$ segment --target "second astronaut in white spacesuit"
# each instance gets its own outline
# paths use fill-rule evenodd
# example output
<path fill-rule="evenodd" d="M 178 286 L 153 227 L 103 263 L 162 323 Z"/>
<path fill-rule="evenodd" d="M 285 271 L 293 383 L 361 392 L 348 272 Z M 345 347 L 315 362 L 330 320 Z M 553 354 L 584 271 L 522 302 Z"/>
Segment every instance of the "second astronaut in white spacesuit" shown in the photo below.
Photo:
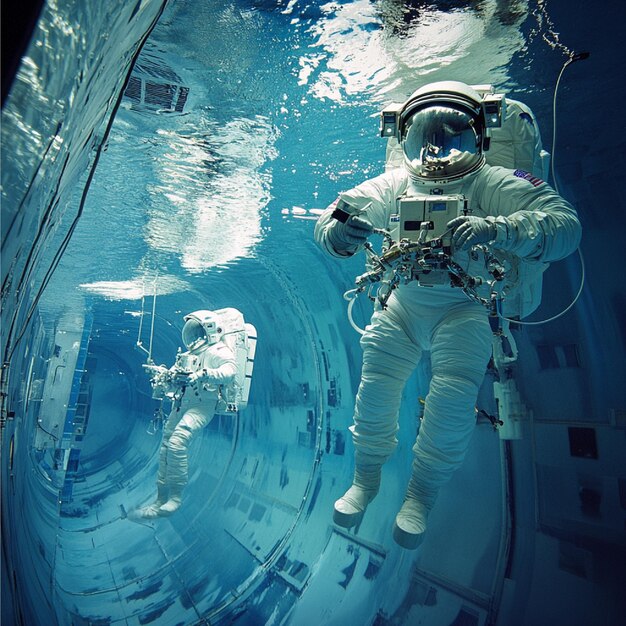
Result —
<path fill-rule="evenodd" d="M 186 315 L 181 337 L 188 351 L 178 353 L 175 365 L 168 369 L 161 366 L 148 366 L 153 376 L 152 383 L 157 396 L 162 393 L 172 398 L 172 409 L 164 426 L 160 451 L 157 481 L 157 498 L 154 503 L 139 510 L 137 515 L 148 518 L 171 515 L 181 506 L 182 494 L 188 480 L 188 449 L 194 435 L 201 431 L 213 419 L 220 396 L 220 386 L 226 386 L 234 380 L 237 373 L 236 357 L 233 351 L 222 339 L 223 330 L 217 317 L 213 312 L 201 310 Z"/>
<path fill-rule="evenodd" d="M 333 257 L 350 257 L 361 249 L 374 228 L 391 230 L 398 219 L 399 206 L 404 197 L 461 196 L 466 209 L 447 221 L 453 260 L 471 276 L 486 276 L 485 252 L 490 249 L 508 269 L 502 293 L 506 316 L 525 316 L 539 305 L 541 294 L 541 275 L 547 263 L 569 256 L 579 245 L 581 230 L 574 208 L 544 182 L 528 172 L 488 166 L 485 161 L 487 114 L 482 95 L 463 83 L 448 81 L 424 86 L 410 97 L 397 114 L 398 137 L 404 153 L 404 164 L 343 193 L 321 216 L 314 231 L 317 242 Z M 432 376 L 415 445 L 412 472 L 403 505 L 397 515 L 392 536 L 404 548 L 416 548 L 421 541 L 429 515 L 439 491 L 463 461 L 475 423 L 475 403 L 492 350 L 492 335 L 486 307 L 469 299 L 444 270 L 434 270 L 424 280 L 401 284 L 393 290 L 384 308 L 376 310 L 362 338 L 363 357 L 362 376 L 356 400 L 352 430 L 355 453 L 354 483 L 335 504 L 334 521 L 347 528 L 357 523 L 380 488 L 381 468 L 397 446 L 398 416 L 403 387 L 425 351 L 430 352 Z"/>

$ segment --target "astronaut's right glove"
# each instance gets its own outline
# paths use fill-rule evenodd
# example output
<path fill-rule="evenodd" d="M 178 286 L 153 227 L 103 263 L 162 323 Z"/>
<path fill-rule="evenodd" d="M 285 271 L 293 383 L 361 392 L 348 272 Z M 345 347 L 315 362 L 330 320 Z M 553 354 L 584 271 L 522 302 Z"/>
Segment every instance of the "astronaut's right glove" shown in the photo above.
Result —
<path fill-rule="evenodd" d="M 356 251 L 357 248 L 365 243 L 373 231 L 373 226 L 366 218 L 356 215 L 351 215 L 344 223 L 338 220 L 332 221 L 327 232 L 328 241 L 335 251 L 341 254 L 350 254 Z"/>

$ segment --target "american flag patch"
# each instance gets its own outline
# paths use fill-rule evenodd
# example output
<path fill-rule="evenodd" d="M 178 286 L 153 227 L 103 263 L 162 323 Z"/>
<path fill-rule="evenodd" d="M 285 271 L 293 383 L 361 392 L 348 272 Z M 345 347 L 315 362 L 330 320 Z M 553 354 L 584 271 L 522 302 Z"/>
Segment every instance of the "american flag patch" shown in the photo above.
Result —
<path fill-rule="evenodd" d="M 544 181 L 521 169 L 514 170 L 514 176 L 521 178 L 526 180 L 536 187 L 543 183 Z"/>

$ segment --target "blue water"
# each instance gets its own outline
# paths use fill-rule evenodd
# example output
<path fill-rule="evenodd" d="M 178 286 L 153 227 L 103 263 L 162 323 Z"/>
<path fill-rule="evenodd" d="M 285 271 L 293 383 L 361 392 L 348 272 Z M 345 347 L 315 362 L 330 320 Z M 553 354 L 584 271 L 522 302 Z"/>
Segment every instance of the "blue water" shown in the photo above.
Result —
<path fill-rule="evenodd" d="M 123 2 L 48 5 L 2 118 L 3 340 L 8 414 L 3 431 L 3 622 L 21 624 L 545 624 L 617 624 L 623 568 L 593 543 L 599 534 L 623 549 L 624 504 L 619 498 L 626 476 L 619 440 L 606 433 L 616 460 L 574 469 L 591 483 L 606 481 L 607 504 L 601 522 L 585 520 L 567 498 L 571 468 L 558 466 L 563 440 L 546 432 L 565 422 L 609 427 L 611 410 L 624 408 L 624 292 L 618 274 L 626 259 L 614 236 L 624 225 L 624 203 L 614 173 L 624 170 L 623 76 L 619 48 L 621 2 L 614 0 L 596 8 L 579 1 L 392 2 L 363 0 L 337 2 L 172 0 L 128 5 Z M 312 240 L 315 216 L 342 191 L 384 170 L 384 143 L 378 136 L 378 113 L 388 101 L 403 100 L 422 83 L 445 79 L 491 84 L 530 105 L 538 116 L 545 146 L 553 152 L 559 190 L 577 206 L 583 225 L 588 284 L 575 310 L 556 324 L 529 329 L 520 341 L 523 396 L 547 434 L 512 444 L 524 461 L 516 469 L 515 544 L 503 509 L 507 487 L 499 439 L 488 424 L 479 426 L 466 462 L 441 498 L 423 549 L 409 554 L 392 543 L 390 527 L 405 490 L 424 379 L 419 371 L 405 390 L 399 449 L 385 469 L 384 490 L 356 532 L 343 533 L 331 524 L 331 505 L 352 478 L 352 450 L 348 430 L 360 367 L 358 336 L 349 325 L 342 296 L 362 269 L 362 258 L 339 263 L 324 256 Z M 153 422 L 155 405 L 143 367 L 154 320 L 153 359 L 170 365 L 180 342 L 183 315 L 193 310 L 235 307 L 257 328 L 259 339 L 249 406 L 236 419 L 215 419 L 192 448 L 190 482 L 181 511 L 164 521 L 132 523 L 126 513 L 153 498 L 160 432 Z M 133 74 L 150 66 L 162 81 L 189 89 L 183 112 L 167 112 L 120 96 L 134 56 L 148 33 Z M 579 260 L 574 256 L 550 270 L 537 319 L 554 314 L 570 302 L 581 277 Z M 561 383 L 538 369 L 533 345 L 576 345 L 583 366 Z M 558 93 L 556 145 L 552 146 L 554 87 L 568 51 L 590 50 L 590 59 L 567 68 Z M 363 326 L 371 309 L 360 300 L 354 318 Z M 87 412 L 78 440 L 74 410 Z M 596 574 L 579 575 L 586 559 L 593 559 Z"/>

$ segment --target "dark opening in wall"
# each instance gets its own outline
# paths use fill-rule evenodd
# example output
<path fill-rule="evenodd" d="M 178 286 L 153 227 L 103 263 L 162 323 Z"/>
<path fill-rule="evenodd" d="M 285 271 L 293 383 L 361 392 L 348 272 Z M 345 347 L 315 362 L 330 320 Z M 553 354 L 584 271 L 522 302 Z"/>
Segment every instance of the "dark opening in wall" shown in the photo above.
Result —
<path fill-rule="evenodd" d="M 536 345 L 536 349 L 540 367 L 542 369 L 575 368 L 580 368 L 581 364 L 578 346 L 577 344 L 549 345 L 544 344 Z"/>
<path fill-rule="evenodd" d="M 576 457 L 594 459 L 598 459 L 598 454 L 595 429 L 586 427 L 569 427 L 568 432 L 570 452 L 571 456 Z"/>
<path fill-rule="evenodd" d="M 581 366 L 579 353 L 577 344 L 566 344 L 561 347 L 565 367 L 579 368 Z"/>
<path fill-rule="evenodd" d="M 537 345 L 536 347 L 539 364 L 541 369 L 555 369 L 559 367 L 559 363 L 557 355 L 555 350 L 553 346 L 545 345 Z"/>
<path fill-rule="evenodd" d="M 579 490 L 580 505 L 581 511 L 585 516 L 597 518 L 601 517 L 600 510 L 602 496 L 599 491 L 588 487 L 581 487 Z"/>

